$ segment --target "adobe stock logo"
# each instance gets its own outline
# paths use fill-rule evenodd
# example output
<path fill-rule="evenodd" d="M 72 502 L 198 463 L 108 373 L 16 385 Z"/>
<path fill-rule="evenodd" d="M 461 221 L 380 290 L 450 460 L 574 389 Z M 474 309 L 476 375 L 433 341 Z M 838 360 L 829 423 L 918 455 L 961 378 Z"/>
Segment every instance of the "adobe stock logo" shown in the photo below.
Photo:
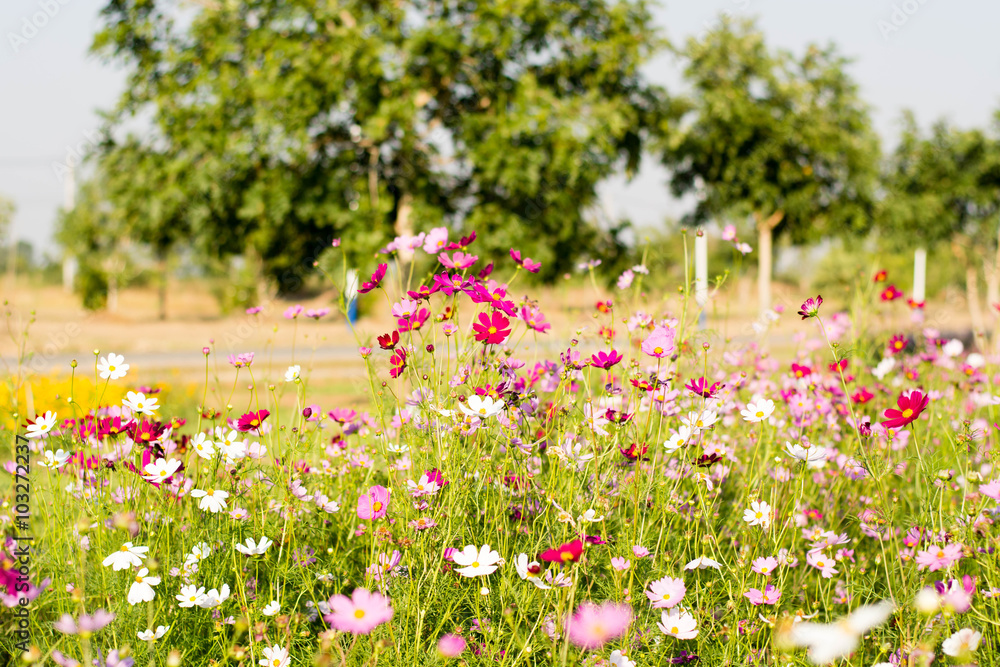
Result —
<path fill-rule="evenodd" d="M 927 4 L 927 0 L 905 0 L 899 4 L 893 4 L 891 13 L 887 20 L 879 20 L 876 24 L 883 37 L 884 40 L 888 41 L 891 34 L 897 32 L 908 23 L 911 17 L 915 15 L 923 5 Z"/>
<path fill-rule="evenodd" d="M 48 24 L 60 11 L 62 7 L 72 0 L 38 0 L 37 5 L 39 10 L 28 16 L 23 16 L 19 32 L 8 31 L 7 36 L 9 44 L 15 55 Z"/>

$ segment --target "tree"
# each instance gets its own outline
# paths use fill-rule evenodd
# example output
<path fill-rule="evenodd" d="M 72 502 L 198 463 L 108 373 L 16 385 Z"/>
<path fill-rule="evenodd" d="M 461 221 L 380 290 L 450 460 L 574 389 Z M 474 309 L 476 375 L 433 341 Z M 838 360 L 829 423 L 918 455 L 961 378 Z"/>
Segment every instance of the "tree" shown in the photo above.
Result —
<path fill-rule="evenodd" d="M 903 115 L 900 143 L 887 161 L 884 176 L 884 195 L 877 209 L 877 224 L 887 241 L 902 249 L 949 243 L 953 253 L 965 266 L 967 296 L 973 328 L 978 333 L 985 333 L 986 327 L 979 290 L 980 267 L 985 268 L 988 304 L 1000 303 L 1000 245 L 997 226 L 1000 195 L 1000 142 L 978 129 L 960 130 L 943 121 L 937 122 L 926 136 L 921 132 L 912 114 L 908 112 Z M 992 262 L 987 255 L 988 248 L 995 248 Z"/>
<path fill-rule="evenodd" d="M 92 48 L 102 56 L 129 66 L 129 88 L 108 120 L 113 138 L 138 117 L 150 116 L 154 130 L 149 138 L 125 140 L 163 157 L 162 169 L 174 175 L 184 209 L 169 209 L 184 219 L 200 249 L 215 256 L 250 253 L 280 290 L 293 290 L 332 237 L 347 236 L 346 250 L 361 259 L 395 233 L 445 223 L 479 229 L 488 251 L 503 252 L 517 245 L 542 262 L 550 278 L 567 269 L 595 233 L 585 213 L 596 200 L 596 183 L 622 166 L 634 173 L 650 129 L 660 124 L 663 92 L 645 82 L 638 69 L 660 45 L 644 0 L 411 0 L 396 2 L 293 0 L 206 0 L 184 19 L 168 0 L 110 0 L 103 11 L 104 25 Z M 104 145 L 103 156 L 113 156 L 123 143 L 120 138 Z"/>
<path fill-rule="evenodd" d="M 866 106 L 859 98 L 857 87 L 845 71 L 848 62 L 831 47 L 810 46 L 799 60 L 785 52 L 769 50 L 753 21 L 724 18 L 701 39 L 689 39 L 682 55 L 689 61 L 684 74 L 693 90 L 689 98 L 674 104 L 681 128 L 664 146 L 661 159 L 671 172 L 671 190 L 678 196 L 695 192 L 699 202 L 688 220 L 695 223 L 724 214 L 751 214 L 758 234 L 759 297 L 761 312 L 770 308 L 772 237 L 786 233 L 797 242 L 833 234 L 865 231 L 869 226 L 877 183 L 879 149 Z"/>

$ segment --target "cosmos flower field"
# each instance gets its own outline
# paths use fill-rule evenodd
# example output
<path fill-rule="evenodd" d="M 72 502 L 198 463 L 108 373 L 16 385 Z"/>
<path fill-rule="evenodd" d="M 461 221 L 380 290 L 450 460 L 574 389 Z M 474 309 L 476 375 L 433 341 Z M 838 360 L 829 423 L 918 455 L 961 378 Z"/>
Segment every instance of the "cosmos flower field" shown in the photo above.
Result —
<path fill-rule="evenodd" d="M 570 337 L 559 339 L 522 278 L 539 265 L 515 250 L 494 268 L 475 257 L 475 235 L 455 241 L 436 231 L 395 241 L 386 252 L 414 248 L 432 269 L 405 282 L 386 262 L 368 267 L 360 297 L 391 311 L 396 327 L 357 342 L 368 373 L 368 405 L 321 405 L 310 395 L 308 371 L 295 364 L 280 377 L 261 377 L 251 350 L 228 357 L 224 405 L 201 405 L 197 419 L 181 420 L 147 388 L 131 386 L 129 359 L 109 351 L 73 373 L 127 392 L 123 401 L 42 405 L 18 426 L 30 453 L 34 544 L 28 569 L 18 557 L 16 460 L 7 463 L 1 526 L 7 539 L 0 563 L 0 653 L 11 664 L 101 665 L 618 665 L 1000 665 L 1000 593 L 996 521 L 999 494 L 996 359 L 919 321 L 934 321 L 880 275 L 859 283 L 850 313 L 807 294 L 798 313 L 771 311 L 753 336 L 731 341 L 700 330 L 691 282 L 665 295 L 643 293 L 644 266 L 630 268 L 608 298 L 597 299 Z M 786 360 L 767 353 L 765 329 L 778 318 L 794 318 L 797 334 Z M 27 609 L 29 642 L 15 634 L 19 609 Z M 296 395 L 293 409 L 277 402 L 276 384 Z M 216 349 L 191 350 L 209 362 Z M 288 320 L 311 315 L 293 306 Z"/>

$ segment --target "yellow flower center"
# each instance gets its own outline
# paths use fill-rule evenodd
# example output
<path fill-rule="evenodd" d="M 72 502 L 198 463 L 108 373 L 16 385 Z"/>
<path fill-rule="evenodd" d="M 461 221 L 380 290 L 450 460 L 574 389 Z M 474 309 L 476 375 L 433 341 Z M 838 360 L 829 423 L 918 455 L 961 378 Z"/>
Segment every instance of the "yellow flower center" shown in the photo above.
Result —
<path fill-rule="evenodd" d="M 659 346 L 658 346 L 653 349 L 654 354 L 662 354 L 663 352 L 663 348 Z"/>
<path fill-rule="evenodd" d="M 473 569 L 474 568 L 478 568 L 480 567 L 480 563 L 478 561 L 474 561 L 472 564 Z"/>
<path fill-rule="evenodd" d="M 676 634 L 679 633 L 679 628 L 676 626 L 672 626 L 671 628 L 671 632 L 672 634 Z"/>
<path fill-rule="evenodd" d="M 376 501 L 372 504 L 373 511 L 377 512 L 381 510 L 383 506 L 382 502 Z"/>
<path fill-rule="evenodd" d="M 366 612 L 362 609 L 355 609 L 354 614 L 355 618 L 359 619 L 363 618 L 366 614 Z"/>
<path fill-rule="evenodd" d="M 113 372 L 116 370 L 116 366 L 112 365 L 111 364 L 108 368 L 109 371 Z"/>
<path fill-rule="evenodd" d="M 905 418 L 910 418 L 913 414 L 913 410 L 910 408 L 906 408 L 902 413 L 902 417 Z"/>
<path fill-rule="evenodd" d="M 756 417 L 761 418 L 764 416 L 764 412 L 759 410 L 756 413 Z"/>
<path fill-rule="evenodd" d="M 496 334 L 497 332 L 497 328 L 494 326 L 490 326 L 488 329 L 488 333 L 491 334 Z"/>
<path fill-rule="evenodd" d="M 141 583 L 143 582 L 143 578 L 142 577 L 137 575 L 135 578 L 135 582 L 137 583 Z"/>

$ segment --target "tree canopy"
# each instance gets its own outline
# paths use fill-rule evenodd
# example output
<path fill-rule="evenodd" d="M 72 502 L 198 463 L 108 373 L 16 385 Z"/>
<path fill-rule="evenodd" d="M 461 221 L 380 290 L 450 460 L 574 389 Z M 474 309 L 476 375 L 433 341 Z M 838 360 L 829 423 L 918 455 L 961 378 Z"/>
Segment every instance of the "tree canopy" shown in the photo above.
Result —
<path fill-rule="evenodd" d="M 478 229 L 489 251 L 504 252 L 514 245 L 542 262 L 549 278 L 567 269 L 599 232 L 586 218 L 599 182 L 620 167 L 634 173 L 649 135 L 663 125 L 664 92 L 643 79 L 638 69 L 662 45 L 644 0 L 540 0 L 371 2 L 360 0 L 329 3 L 316 0 L 207 0 L 191 11 L 167 0 L 110 0 L 103 11 L 104 26 L 93 42 L 95 53 L 128 66 L 127 91 L 108 118 L 108 137 L 99 154 L 102 172 L 119 175 L 120 186 L 106 189 L 111 202 L 128 210 L 142 240 L 167 247 L 182 237 L 211 257 L 250 253 L 260 258 L 265 273 L 280 289 L 294 289 L 330 239 L 349 233 L 356 258 L 378 248 L 395 232 L 444 224 Z M 151 124 L 140 139 L 133 131 L 137 122 Z"/>

